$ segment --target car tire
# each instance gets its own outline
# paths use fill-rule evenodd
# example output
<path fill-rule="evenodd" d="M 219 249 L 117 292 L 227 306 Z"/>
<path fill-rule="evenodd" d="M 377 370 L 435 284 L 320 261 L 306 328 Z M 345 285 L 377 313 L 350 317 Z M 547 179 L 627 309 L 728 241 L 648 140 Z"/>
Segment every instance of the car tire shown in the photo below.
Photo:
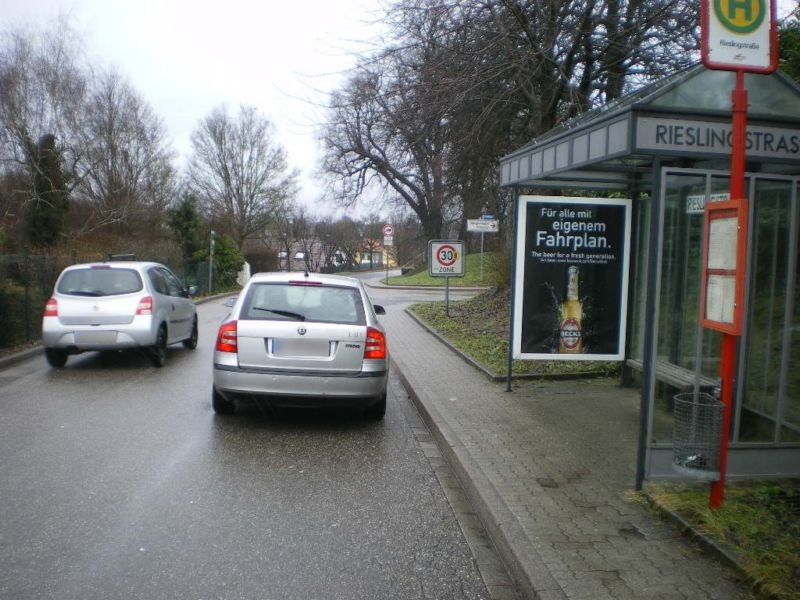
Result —
<path fill-rule="evenodd" d="M 45 348 L 45 356 L 48 363 L 51 367 L 59 369 L 65 366 L 68 356 L 67 351 L 53 348 Z"/>
<path fill-rule="evenodd" d="M 150 359 L 153 365 L 158 368 L 163 367 L 166 361 L 167 345 L 167 332 L 166 327 L 162 325 L 159 329 L 155 345 L 151 346 L 149 350 Z"/>
<path fill-rule="evenodd" d="M 193 321 L 192 330 L 189 338 L 188 338 L 182 342 L 184 347 L 192 350 L 196 348 L 197 346 L 199 334 L 198 329 L 198 322 L 196 316 Z"/>
<path fill-rule="evenodd" d="M 220 415 L 228 415 L 233 414 L 235 410 L 235 406 L 233 402 L 225 399 L 216 389 L 212 387 L 212 407 L 214 412 Z"/>
<path fill-rule="evenodd" d="M 386 413 L 387 395 L 385 391 L 376 403 L 366 408 L 364 412 L 365 417 L 371 420 L 382 420 Z"/>

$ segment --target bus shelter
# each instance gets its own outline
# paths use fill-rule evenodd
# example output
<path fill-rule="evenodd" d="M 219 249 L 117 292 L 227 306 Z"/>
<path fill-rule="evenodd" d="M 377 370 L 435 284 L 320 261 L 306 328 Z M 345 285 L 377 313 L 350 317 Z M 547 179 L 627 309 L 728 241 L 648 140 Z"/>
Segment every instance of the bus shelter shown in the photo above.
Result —
<path fill-rule="evenodd" d="M 681 477 L 673 467 L 673 415 L 676 395 L 693 390 L 712 390 L 718 383 L 721 334 L 700 326 L 700 297 L 705 203 L 727 198 L 729 187 L 731 96 L 736 74 L 696 65 L 555 128 L 500 161 L 501 185 L 520 193 L 594 196 L 613 192 L 633 199 L 632 239 L 629 272 L 627 327 L 623 383 L 641 385 L 642 424 L 639 480 Z M 746 195 L 749 203 L 748 262 L 742 336 L 739 340 L 727 470 L 728 478 L 800 476 L 800 263 L 797 256 L 800 227 L 800 87 L 780 71 L 769 75 L 747 74 L 745 80 L 749 100 L 746 146 Z"/>

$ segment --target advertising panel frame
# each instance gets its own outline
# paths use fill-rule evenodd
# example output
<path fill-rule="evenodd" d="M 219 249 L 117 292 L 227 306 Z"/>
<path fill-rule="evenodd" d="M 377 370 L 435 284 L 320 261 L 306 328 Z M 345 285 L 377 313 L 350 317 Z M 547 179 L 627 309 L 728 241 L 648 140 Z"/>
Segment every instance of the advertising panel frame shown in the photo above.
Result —
<path fill-rule="evenodd" d="M 624 361 L 626 334 L 632 216 L 632 201 L 628 198 L 601 198 L 522 195 L 517 204 L 517 227 L 512 324 L 512 357 L 519 360 Z M 602 281 L 603 290 L 595 289 L 581 297 L 578 288 L 579 273 L 582 268 L 590 281 Z M 598 323 L 591 327 L 598 332 L 593 337 L 585 336 L 582 308 L 586 302 Z M 574 229 L 581 232 L 580 236 L 568 235 Z M 555 291 L 558 284 L 559 290 L 567 288 L 565 295 Z M 532 244 L 543 252 L 531 250 Z"/>

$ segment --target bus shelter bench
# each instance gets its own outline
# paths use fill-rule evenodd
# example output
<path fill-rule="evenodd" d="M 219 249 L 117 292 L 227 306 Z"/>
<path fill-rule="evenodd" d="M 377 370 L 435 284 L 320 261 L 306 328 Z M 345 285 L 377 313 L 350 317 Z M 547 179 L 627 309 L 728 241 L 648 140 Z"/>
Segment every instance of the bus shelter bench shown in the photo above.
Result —
<path fill-rule="evenodd" d="M 695 372 L 677 365 L 663 361 L 657 361 L 655 371 L 656 380 L 665 383 L 682 391 L 690 391 L 694 389 L 696 382 L 696 376 Z M 719 384 L 719 380 L 711 378 L 702 375 L 699 379 L 700 390 L 712 393 Z M 627 359 L 626 364 L 629 368 L 643 373 L 643 361 L 636 359 Z"/>

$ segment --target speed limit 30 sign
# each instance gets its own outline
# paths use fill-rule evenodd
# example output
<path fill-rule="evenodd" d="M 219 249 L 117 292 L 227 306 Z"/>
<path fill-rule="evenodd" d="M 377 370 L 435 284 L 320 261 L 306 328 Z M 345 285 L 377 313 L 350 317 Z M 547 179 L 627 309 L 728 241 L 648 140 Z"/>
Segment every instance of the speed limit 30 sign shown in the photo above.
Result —
<path fill-rule="evenodd" d="M 464 276 L 463 241 L 458 241 L 433 240 L 429 242 L 429 274 L 435 277 Z"/>

